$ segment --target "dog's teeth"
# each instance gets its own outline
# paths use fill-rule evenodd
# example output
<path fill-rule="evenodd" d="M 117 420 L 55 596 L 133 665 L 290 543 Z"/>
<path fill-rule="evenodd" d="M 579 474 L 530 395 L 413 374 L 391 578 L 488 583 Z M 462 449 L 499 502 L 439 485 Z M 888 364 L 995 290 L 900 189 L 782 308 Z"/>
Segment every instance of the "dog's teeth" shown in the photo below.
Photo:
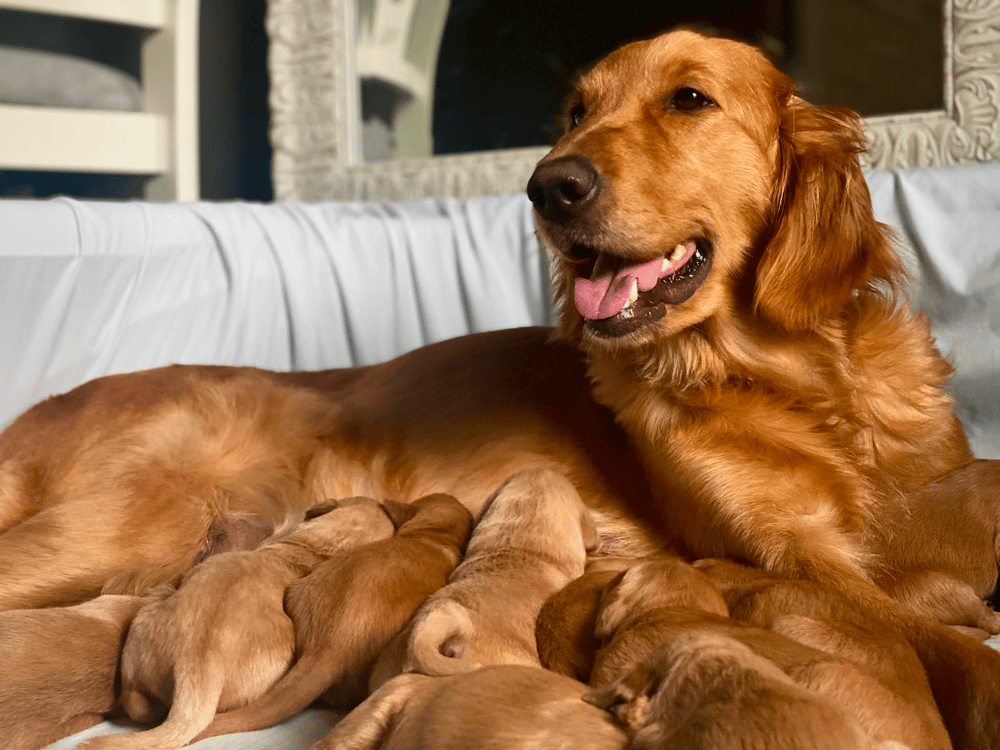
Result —
<path fill-rule="evenodd" d="M 671 265 L 671 259 L 673 255 L 672 253 L 671 256 L 664 258 L 661 267 L 661 272 L 660 270 L 661 275 L 665 273 L 670 269 Z"/>
<path fill-rule="evenodd" d="M 633 279 L 632 282 L 629 293 L 628 301 L 627 305 L 631 305 L 634 304 L 638 297 L 638 279 Z"/>
<path fill-rule="evenodd" d="M 670 258 L 675 261 L 680 259 L 685 254 L 686 250 L 685 246 L 682 244 L 678 244 L 674 249 Z"/>

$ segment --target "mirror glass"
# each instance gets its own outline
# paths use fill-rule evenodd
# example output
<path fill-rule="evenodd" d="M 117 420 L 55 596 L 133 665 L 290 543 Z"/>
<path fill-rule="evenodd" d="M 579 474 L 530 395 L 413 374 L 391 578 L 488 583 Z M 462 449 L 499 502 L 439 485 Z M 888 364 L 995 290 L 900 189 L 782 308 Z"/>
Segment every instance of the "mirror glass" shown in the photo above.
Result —
<path fill-rule="evenodd" d="M 702 0 L 698 3 L 659 0 L 357 0 L 357 67 L 361 82 L 363 156 L 367 163 L 396 158 L 551 145 L 561 133 L 561 107 L 575 78 L 607 53 L 625 42 L 652 36 L 681 23 L 691 24 L 760 46 L 779 67 L 801 83 L 803 96 L 814 103 L 848 106 L 866 116 L 939 109 L 943 106 L 942 0 Z"/>

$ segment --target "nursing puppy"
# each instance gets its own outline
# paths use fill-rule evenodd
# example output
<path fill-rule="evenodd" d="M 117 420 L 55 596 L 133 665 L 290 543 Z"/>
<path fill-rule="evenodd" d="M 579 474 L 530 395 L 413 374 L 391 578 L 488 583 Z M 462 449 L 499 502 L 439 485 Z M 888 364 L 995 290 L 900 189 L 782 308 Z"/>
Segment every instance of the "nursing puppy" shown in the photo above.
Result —
<path fill-rule="evenodd" d="M 138 611 L 149 599 L 142 597 L 103 595 L 88 602 L 70 607 L 0 612 L 0 736 L 4 750 L 36 750 L 58 739 L 95 725 L 116 706 L 115 684 L 120 652 L 129 625 Z"/>
<path fill-rule="evenodd" d="M 584 700 L 614 713 L 634 734 L 631 750 L 903 750 L 909 750 L 901 742 L 876 740 L 858 719 L 837 702 L 795 683 L 782 669 L 741 642 L 718 633 L 694 630 L 682 633 L 654 651 L 627 675 L 584 696 Z"/>
<path fill-rule="evenodd" d="M 236 552 L 215 556 L 195 568 L 183 580 L 179 589 L 141 611 L 132 625 L 122 656 L 121 705 L 134 721 L 149 723 L 162 717 L 162 707 L 169 706 L 169 714 L 159 727 L 137 734 L 120 734 L 90 739 L 80 744 L 81 750 L 163 750 L 182 747 L 210 723 L 216 712 L 239 707 L 259 697 L 285 673 L 294 657 L 295 635 L 292 623 L 283 606 L 287 588 L 335 552 L 392 536 L 395 527 L 380 503 L 368 498 L 353 498 L 323 507 L 331 510 L 296 527 L 285 536 L 252 552 Z"/>
<path fill-rule="evenodd" d="M 603 591 L 620 572 L 636 562 L 632 559 L 616 557 L 599 557 L 588 560 L 585 572 L 547 600 L 539 613 L 535 629 L 536 644 L 541 665 L 546 668 L 585 683 L 589 682 L 595 655 L 600 646 L 595 631 Z"/>
<path fill-rule="evenodd" d="M 371 668 L 382 649 L 395 637 L 426 598 L 444 585 L 460 559 L 469 538 L 473 517 L 455 498 L 447 495 L 431 495 L 408 504 L 387 504 L 400 524 L 394 537 L 340 553 L 318 566 L 313 572 L 289 588 L 284 606 L 294 626 L 295 664 L 275 685 L 251 704 L 216 717 L 200 738 L 268 727 L 300 711 L 322 695 L 325 701 L 340 708 L 352 707 L 366 697 Z"/>
<path fill-rule="evenodd" d="M 851 702 L 854 710 L 870 724 L 880 721 L 883 734 L 907 743 L 915 750 L 949 748 L 950 743 L 923 665 L 917 654 L 904 635 L 891 625 L 875 620 L 835 590 L 813 582 L 789 580 L 729 561 L 705 559 L 694 563 L 722 593 L 733 619 L 783 635 L 800 643 L 852 662 L 874 677 L 887 693 L 893 696 L 893 707 L 878 701 L 856 700 L 847 681 L 838 686 L 831 681 L 822 689 L 828 693 L 835 692 L 841 702 Z"/>
<path fill-rule="evenodd" d="M 1000 554 L 1000 460 L 978 459 L 907 495 L 907 513 L 886 515 L 878 529 L 886 552 L 884 565 L 874 573 L 874 581 L 889 594 L 944 623 L 981 629 L 983 637 L 1000 631 L 1000 615 L 983 603 L 996 591 Z"/>
<path fill-rule="evenodd" d="M 392 679 L 347 716 L 326 737 L 314 746 L 314 750 L 462 750 L 487 747 L 493 750 L 535 750 L 540 747 L 552 750 L 626 750 L 627 738 L 606 713 L 580 700 L 587 688 L 574 680 L 534 667 L 519 665 L 494 665 L 463 674 L 440 678 L 408 673 Z"/>
<path fill-rule="evenodd" d="M 603 590 L 595 625 L 595 636 L 602 646 L 595 655 L 590 684 L 602 685 L 620 677 L 632 669 L 666 638 L 673 636 L 688 623 L 695 627 L 706 623 L 727 622 L 729 610 L 721 594 L 704 574 L 677 558 L 664 557 L 641 562 L 616 576 Z"/>
<path fill-rule="evenodd" d="M 546 599 L 583 573 L 587 551 L 597 546 L 596 529 L 576 490 L 564 475 L 548 469 L 524 471 L 511 477 L 489 500 L 475 528 L 464 559 L 451 576 L 447 586 L 433 595 L 421 608 L 406 631 L 386 651 L 373 675 L 377 684 L 403 671 L 438 676 L 470 671 L 484 664 L 519 664 L 539 666 L 534 630 L 537 616 Z"/>
<path fill-rule="evenodd" d="M 844 597 L 810 582 L 781 580 L 774 576 L 727 563 L 713 563 L 717 576 L 745 574 L 746 589 L 726 588 L 729 599 L 713 583 L 713 577 L 676 559 L 636 565 L 605 591 L 597 626 L 598 636 L 605 639 L 605 646 L 598 652 L 591 683 L 599 686 L 620 678 L 661 645 L 668 651 L 675 640 L 693 633 L 725 637 L 738 642 L 774 666 L 796 684 L 826 698 L 853 716 L 870 736 L 901 741 L 914 750 L 948 750 L 951 745 L 918 658 L 905 639 L 886 626 L 858 614 Z M 754 604 L 753 593 L 765 586 L 778 597 L 757 593 L 755 616 L 747 616 Z M 785 585 L 802 592 L 788 597 Z M 723 617 L 728 612 L 740 621 Z"/>

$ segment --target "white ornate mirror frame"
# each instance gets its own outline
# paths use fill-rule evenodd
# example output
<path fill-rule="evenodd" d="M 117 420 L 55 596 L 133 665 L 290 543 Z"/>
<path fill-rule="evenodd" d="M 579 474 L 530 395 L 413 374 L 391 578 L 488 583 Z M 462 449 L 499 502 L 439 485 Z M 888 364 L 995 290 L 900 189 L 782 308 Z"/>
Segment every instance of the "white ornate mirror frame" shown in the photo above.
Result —
<path fill-rule="evenodd" d="M 269 0 L 268 14 L 274 187 L 277 199 L 323 200 L 336 199 L 393 199 L 435 196 L 468 196 L 520 192 L 546 148 L 539 147 L 362 163 L 359 146 L 360 97 L 354 59 L 354 0 Z M 940 165 L 998 160 L 1000 151 L 1000 0 L 943 0 L 944 109 L 866 118 L 866 128 L 871 144 L 865 166 L 886 168 Z"/>

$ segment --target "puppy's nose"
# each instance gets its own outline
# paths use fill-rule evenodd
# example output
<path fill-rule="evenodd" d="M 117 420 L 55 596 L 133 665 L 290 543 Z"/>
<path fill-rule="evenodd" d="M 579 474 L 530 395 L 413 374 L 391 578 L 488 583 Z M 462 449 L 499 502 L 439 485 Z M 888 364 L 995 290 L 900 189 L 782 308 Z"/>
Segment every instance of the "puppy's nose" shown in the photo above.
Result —
<path fill-rule="evenodd" d="M 559 223 L 571 220 L 592 204 L 596 199 L 600 191 L 599 175 L 590 161 L 578 156 L 566 156 L 538 164 L 527 186 L 527 195 L 540 215 L 546 220 Z"/>

